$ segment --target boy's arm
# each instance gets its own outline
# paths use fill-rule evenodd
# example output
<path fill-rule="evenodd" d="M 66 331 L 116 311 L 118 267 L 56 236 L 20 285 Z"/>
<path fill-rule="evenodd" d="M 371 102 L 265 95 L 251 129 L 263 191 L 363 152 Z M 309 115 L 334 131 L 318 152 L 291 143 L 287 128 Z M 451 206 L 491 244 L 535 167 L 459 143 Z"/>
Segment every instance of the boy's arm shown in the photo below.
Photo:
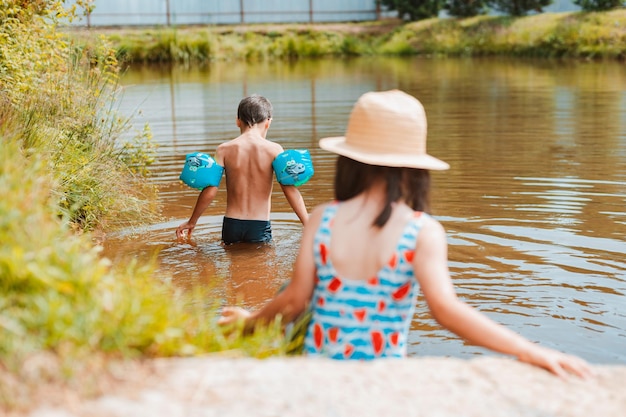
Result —
<path fill-rule="evenodd" d="M 177 238 L 182 238 L 186 229 L 187 232 L 187 237 L 190 238 L 198 220 L 202 214 L 211 203 L 217 194 L 218 187 L 210 186 L 205 188 L 200 192 L 190 219 L 178 227 L 176 231 Z"/>
<path fill-rule="evenodd" d="M 308 220 L 308 214 L 303 198 L 300 193 L 296 186 L 288 185 L 284 185 L 280 184 L 283 192 L 287 200 L 297 216 L 304 226 Z"/>

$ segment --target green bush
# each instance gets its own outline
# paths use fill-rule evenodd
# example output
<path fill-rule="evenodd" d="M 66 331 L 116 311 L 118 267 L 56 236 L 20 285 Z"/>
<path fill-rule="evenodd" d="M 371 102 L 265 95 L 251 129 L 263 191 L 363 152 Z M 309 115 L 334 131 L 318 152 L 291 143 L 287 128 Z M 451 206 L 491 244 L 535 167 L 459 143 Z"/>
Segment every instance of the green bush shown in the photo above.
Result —
<path fill-rule="evenodd" d="M 486 0 L 447 0 L 443 7 L 443 9 L 447 11 L 450 16 L 457 17 L 471 17 L 479 15 L 486 14 L 488 11 Z"/>
<path fill-rule="evenodd" d="M 552 4 L 554 0 L 488 0 L 488 4 L 496 10 L 504 13 L 508 15 L 517 17 L 526 15 L 530 12 L 542 13 L 543 8 Z"/>
<path fill-rule="evenodd" d="M 413 21 L 432 18 L 437 16 L 444 6 L 445 0 L 378 0 L 378 2 L 388 10 L 398 11 L 398 18 Z"/>
<path fill-rule="evenodd" d="M 585 11 L 604 11 L 614 9 L 620 7 L 624 7 L 625 3 L 624 0 L 574 0 L 574 4 L 579 6 Z"/>

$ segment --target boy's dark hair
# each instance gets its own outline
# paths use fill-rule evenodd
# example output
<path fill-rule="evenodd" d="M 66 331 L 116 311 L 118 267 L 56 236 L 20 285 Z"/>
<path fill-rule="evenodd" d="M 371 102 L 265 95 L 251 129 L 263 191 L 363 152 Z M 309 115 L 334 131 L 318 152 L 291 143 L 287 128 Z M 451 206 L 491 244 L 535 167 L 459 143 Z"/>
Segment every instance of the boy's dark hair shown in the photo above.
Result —
<path fill-rule="evenodd" d="M 429 201 L 430 175 L 428 170 L 413 168 L 376 166 L 362 163 L 340 155 L 337 160 L 335 179 L 335 198 L 339 201 L 344 201 L 354 197 L 368 188 L 378 179 L 386 179 L 387 187 L 387 198 L 383 209 L 372 224 L 379 227 L 384 226 L 391 214 L 391 203 L 403 199 L 413 210 L 426 212 L 430 212 Z"/>
<path fill-rule="evenodd" d="M 272 105 L 269 100 L 262 96 L 255 94 L 245 98 L 240 101 L 237 112 L 237 118 L 243 122 L 249 127 L 251 127 L 258 123 L 262 122 L 268 119 L 272 118 Z"/>

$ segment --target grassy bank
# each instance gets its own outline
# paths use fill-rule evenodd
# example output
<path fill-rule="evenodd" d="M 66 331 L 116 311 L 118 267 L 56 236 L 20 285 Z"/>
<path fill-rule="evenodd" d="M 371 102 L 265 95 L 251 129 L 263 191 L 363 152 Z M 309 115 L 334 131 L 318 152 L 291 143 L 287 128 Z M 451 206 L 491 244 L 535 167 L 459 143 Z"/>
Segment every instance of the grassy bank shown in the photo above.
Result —
<path fill-rule="evenodd" d="M 268 59 L 289 59 L 305 57 L 368 55 L 413 55 L 420 54 L 454 56 L 504 55 L 511 56 L 620 59 L 626 58 L 626 9 L 599 13 L 545 13 L 520 18 L 485 16 L 463 19 L 432 19 L 409 23 L 390 21 L 339 24 L 222 26 L 166 28 L 114 28 L 70 31 L 70 37 L 82 45 L 91 45 L 93 39 L 101 35 L 109 39 L 119 59 L 125 62 L 145 62 L 205 63 L 214 60 L 239 59 L 253 60 Z"/>
<path fill-rule="evenodd" d="M 152 265 L 113 265 L 101 256 L 92 231 L 139 224 L 157 218 L 154 190 L 145 177 L 154 154 L 149 128 L 133 133 L 130 121 L 116 113 L 117 80 L 119 68 L 114 52 L 104 40 L 93 40 L 88 52 L 63 38 L 55 29 L 54 19 L 66 13 L 60 1 L 21 2 L 22 0 L 0 2 L 0 197 L 0 353 L 0 414 L 33 404 L 42 383 L 73 380 L 79 392 L 82 388 L 78 369 L 92 369 L 93 362 L 108 363 L 109 358 L 129 358 L 199 354 L 234 349 L 258 356 L 281 353 L 284 349 L 278 326 L 244 340 L 236 332 L 226 335 L 215 324 L 215 301 L 209 298 L 206 291 L 181 292 L 168 282 L 154 278 Z M 32 363 L 42 357 L 46 359 L 33 374 Z"/>

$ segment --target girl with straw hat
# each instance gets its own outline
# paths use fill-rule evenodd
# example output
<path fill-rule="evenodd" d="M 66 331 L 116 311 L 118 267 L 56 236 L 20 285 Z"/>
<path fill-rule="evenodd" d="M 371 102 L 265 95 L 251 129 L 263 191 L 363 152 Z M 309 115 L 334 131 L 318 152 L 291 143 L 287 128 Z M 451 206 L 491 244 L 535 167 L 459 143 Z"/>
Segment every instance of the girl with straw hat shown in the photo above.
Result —
<path fill-rule="evenodd" d="M 320 139 L 322 149 L 338 154 L 335 182 L 335 200 L 314 209 L 304 229 L 299 253 L 295 262 L 292 280 L 278 295 L 261 309 L 252 313 L 237 307 L 225 307 L 219 323 L 226 324 L 243 320 L 247 329 L 270 322 L 280 315 L 285 323 L 295 320 L 309 307 L 311 314 L 304 342 L 305 354 L 340 359 L 369 359 L 405 356 L 409 326 L 414 310 L 417 290 L 421 290 L 433 316 L 441 325 L 473 344 L 516 357 L 520 360 L 546 369 L 562 377 L 570 373 L 585 377 L 590 374 L 590 368 L 582 359 L 537 345 L 493 321 L 457 298 L 448 270 L 446 233 L 440 223 L 428 214 L 429 170 L 446 170 L 450 165 L 426 153 L 427 122 L 423 107 L 417 99 L 401 91 L 394 90 L 383 92 L 370 92 L 361 96 L 352 110 L 345 136 Z"/>

